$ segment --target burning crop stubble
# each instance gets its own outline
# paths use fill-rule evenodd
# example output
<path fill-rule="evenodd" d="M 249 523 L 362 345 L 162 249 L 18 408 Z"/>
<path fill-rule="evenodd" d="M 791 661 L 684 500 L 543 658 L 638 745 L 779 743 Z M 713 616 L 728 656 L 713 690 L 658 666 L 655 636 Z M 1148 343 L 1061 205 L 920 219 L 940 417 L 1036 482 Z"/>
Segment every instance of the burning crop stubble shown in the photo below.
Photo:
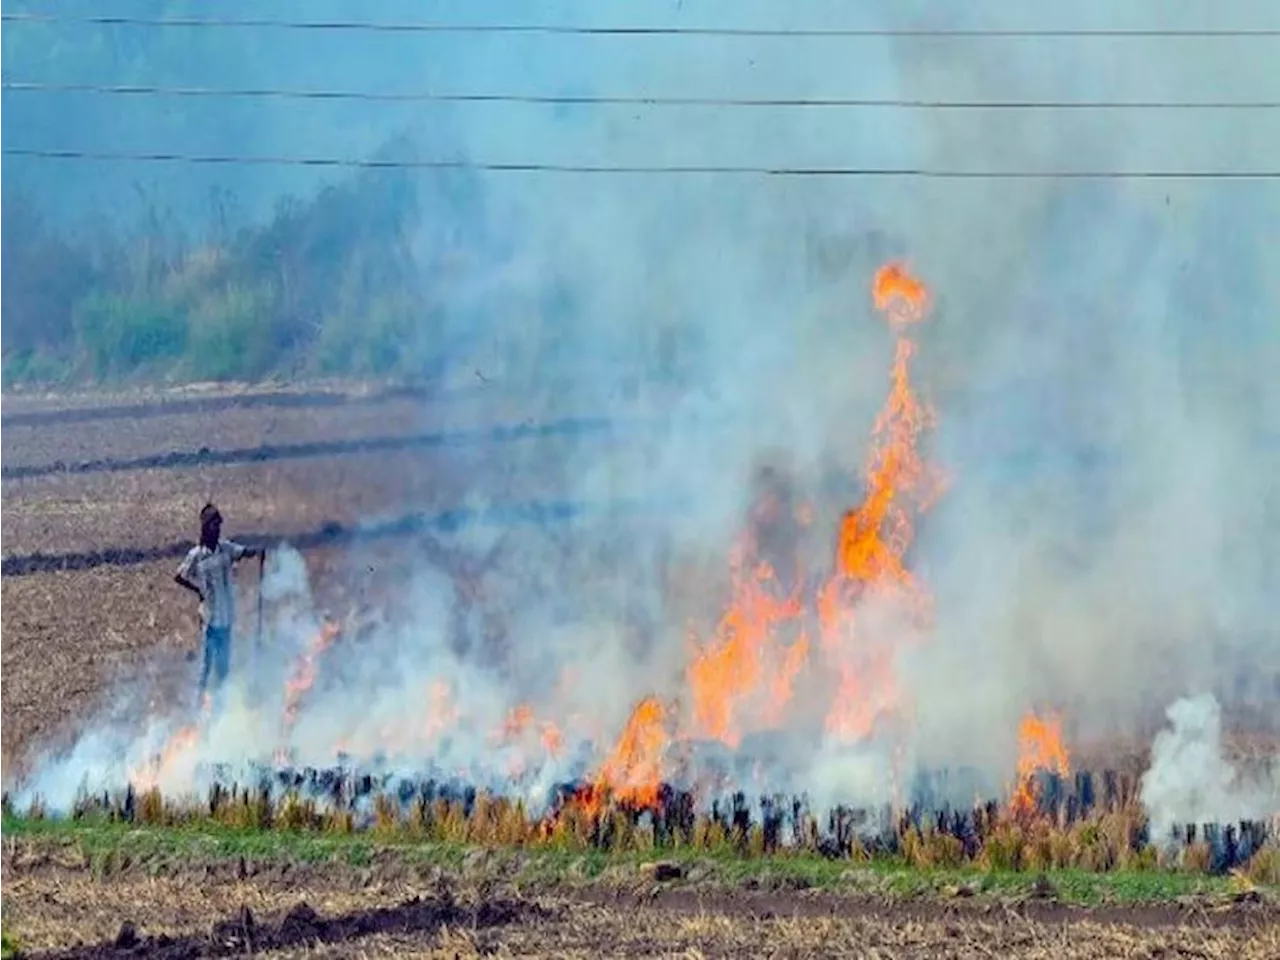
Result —
<path fill-rule="evenodd" d="M 598 829 L 607 810 L 651 811 L 668 820 L 675 810 L 669 782 L 679 783 L 692 808 L 718 793 L 745 785 L 812 792 L 820 806 L 848 803 L 922 810 L 910 755 L 916 706 L 897 678 L 898 644 L 927 641 L 932 610 L 926 586 L 906 564 L 918 515 L 933 504 L 943 487 L 941 475 L 922 455 L 922 438 L 935 418 L 910 381 L 911 328 L 925 318 L 930 298 L 925 286 L 894 262 L 876 271 L 872 297 L 897 337 L 889 395 L 874 427 L 862 504 L 842 516 L 831 572 L 814 578 L 797 555 L 776 552 L 779 540 L 795 549 L 812 522 L 809 504 L 789 502 L 785 482 L 770 476 L 733 556 L 729 605 L 712 638 L 692 640 L 682 691 L 646 695 L 637 702 L 612 748 L 606 711 L 575 699 L 573 661 L 563 661 L 557 684 L 526 702 L 518 684 L 490 674 L 463 650 L 437 647 L 428 667 L 408 661 L 414 645 L 377 622 L 352 631 L 350 659 L 358 669 L 317 690 L 322 665 L 342 639 L 342 627 L 315 611 L 301 558 L 287 548 L 276 551 L 263 589 L 274 608 L 271 651 L 291 651 L 291 662 L 256 662 L 251 700 L 240 699 L 224 714 L 210 718 L 206 702 L 200 719 L 166 734 L 160 724 L 141 742 L 105 745 L 92 737 L 40 779 L 33 795 L 66 811 L 72 787 L 96 792 L 126 781 L 142 791 L 186 792 L 262 764 L 323 763 L 335 755 L 352 758 L 359 768 L 391 771 L 406 785 L 423 769 L 453 770 L 469 782 L 520 796 L 535 809 L 548 801 L 556 778 L 586 777 L 567 802 Z M 1036 813 L 1038 772 L 1064 777 L 1071 771 L 1059 719 L 1026 715 L 1020 726 L 1021 751 L 1010 812 L 1023 820 Z M 744 744 L 744 736 L 781 734 L 789 759 L 783 766 L 759 751 L 760 739 Z M 1263 791 L 1232 809 L 1242 820 L 1270 813 Z M 737 753 L 736 771 L 714 770 L 706 745 Z M 372 690 L 378 700 L 353 709 L 345 701 L 352 690 Z M 280 694 L 263 693 L 263 678 L 277 677 L 284 666 Z M 1217 750 L 1218 727 L 1212 723 L 1200 753 Z M 1167 833 L 1176 822 L 1165 809 L 1155 821 Z M 1196 806 L 1182 816 L 1212 818 L 1211 807 Z M 790 575 L 791 587 L 781 588 L 776 563 Z M 1227 842 L 1247 860 L 1255 849 Z M 806 713 L 819 723 L 805 740 Z M 944 810 L 956 799 L 933 791 Z M 836 820 L 837 845 L 850 842 Z M 790 833 L 803 833 L 797 812 Z M 826 702 L 819 715 L 803 708 Z M 442 610 L 426 622 L 446 621 Z"/>

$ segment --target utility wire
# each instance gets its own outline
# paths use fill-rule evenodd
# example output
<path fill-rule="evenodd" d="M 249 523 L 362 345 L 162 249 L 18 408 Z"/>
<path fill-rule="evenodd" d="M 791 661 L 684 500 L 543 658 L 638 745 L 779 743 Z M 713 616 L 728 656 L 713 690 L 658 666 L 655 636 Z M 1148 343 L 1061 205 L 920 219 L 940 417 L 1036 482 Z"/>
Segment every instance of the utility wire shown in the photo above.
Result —
<path fill-rule="evenodd" d="M 220 88 L 125 84 L 50 83 L 27 81 L 13 81 L 0 84 L 0 89 L 15 92 L 81 93 L 121 96 L 219 98 L 267 98 L 307 100 L 582 105 L 668 106 L 679 107 L 724 106 L 728 107 L 857 108 L 888 108 L 954 110 L 1074 110 L 1176 109 L 1187 110 L 1280 110 L 1280 100 L 1238 101 L 1171 101 L 1149 100 L 1113 101 L 1068 101 L 1046 100 L 966 101 L 892 98 L 781 98 L 667 97 L 663 96 L 420 92 L 373 92 L 338 90 L 265 88 Z"/>
<path fill-rule="evenodd" d="M 1015 170 L 972 170 L 916 167 L 788 166 L 714 164 L 700 165 L 619 165 L 542 162 L 483 162 L 463 160 L 391 160 L 330 157 L 264 156 L 31 149 L 5 147 L 1 152 L 6 156 L 59 160 L 142 162 L 218 165 L 260 165 L 381 169 L 459 170 L 484 172 L 643 175 L 751 175 L 775 177 L 840 177 L 972 180 L 1280 180 L 1280 170 Z"/>
<path fill-rule="evenodd" d="M 159 18 L 136 16 L 27 13 L 0 13 L 0 21 L 16 23 L 71 23 L 106 26 L 281 29 L 340 32 L 443 33 L 479 33 L 641 36 L 705 36 L 794 38 L 915 37 L 960 38 L 1248 38 L 1280 37 L 1280 28 L 1243 29 L 1229 28 L 1189 29 L 1167 28 L 1093 29 L 829 28 L 760 28 L 660 26 L 596 26 L 557 24 L 500 24 L 331 20 L 290 20 L 274 18 L 203 18 L 181 17 Z"/>

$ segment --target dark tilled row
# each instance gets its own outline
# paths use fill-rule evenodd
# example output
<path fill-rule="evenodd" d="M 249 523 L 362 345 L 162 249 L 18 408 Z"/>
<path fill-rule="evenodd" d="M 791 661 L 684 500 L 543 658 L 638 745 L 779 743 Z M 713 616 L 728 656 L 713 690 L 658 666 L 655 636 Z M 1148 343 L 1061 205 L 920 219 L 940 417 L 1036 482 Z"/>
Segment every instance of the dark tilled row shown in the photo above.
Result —
<path fill-rule="evenodd" d="M 299 550 L 361 542 L 401 538 L 427 533 L 448 533 L 472 525 L 530 525 L 539 526 L 565 523 L 594 515 L 618 518 L 653 511 L 668 511 L 679 505 L 657 500 L 647 501 L 621 501 L 595 505 L 584 502 L 550 502 L 525 504 L 481 510 L 462 508 L 434 513 L 414 513 L 383 522 L 355 525 L 328 523 L 312 530 L 289 534 L 259 532 L 237 535 L 237 541 L 250 546 L 270 546 L 284 542 Z M 104 566 L 129 566 L 183 556 L 194 544 L 188 540 L 144 548 L 113 548 L 52 554 L 38 552 L 5 557 L 0 565 L 0 573 L 7 578 L 58 571 L 83 570 Z"/>
<path fill-rule="evenodd" d="M 361 394 L 316 390 L 307 392 L 265 391 L 208 397 L 188 397 L 95 406 L 83 406 L 30 410 L 3 414 L 0 418 L 0 426 L 34 426 L 182 415 L 205 415 L 235 409 L 262 407 L 320 409 L 359 405 L 372 405 L 403 399 L 437 402 L 465 398 L 476 395 L 477 389 L 442 391 L 438 388 L 405 386 L 384 388 Z"/>
<path fill-rule="evenodd" d="M 27 479 L 58 474 L 80 474 L 145 470 L 179 469 L 249 463 L 263 463 L 289 459 L 361 455 L 382 452 L 453 447 L 565 436 L 576 437 L 597 434 L 607 435 L 624 433 L 631 429 L 605 418 L 575 418 L 540 424 L 528 423 L 496 426 L 473 430 L 439 431 L 418 434 L 315 441 L 292 444 L 269 444 L 232 449 L 212 450 L 206 447 L 195 450 L 174 450 L 132 458 L 102 458 L 69 463 L 60 462 L 0 467 L 0 478 L 7 480 Z"/>

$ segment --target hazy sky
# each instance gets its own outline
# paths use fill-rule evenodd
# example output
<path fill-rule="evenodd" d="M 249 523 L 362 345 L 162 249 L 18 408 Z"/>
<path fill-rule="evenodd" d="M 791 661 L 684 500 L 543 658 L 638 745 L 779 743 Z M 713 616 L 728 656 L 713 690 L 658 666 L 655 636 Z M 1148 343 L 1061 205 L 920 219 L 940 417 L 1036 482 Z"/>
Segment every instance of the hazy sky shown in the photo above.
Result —
<path fill-rule="evenodd" d="M 4 76 L 7 81 L 306 89 L 766 97 L 894 97 L 958 99 L 1280 99 L 1280 72 L 1273 68 L 1276 39 L 778 38 L 417 34 L 8 24 L 4 32 Z M 1277 112 L 945 113 L 895 110 L 567 107 L 502 104 L 403 104 L 275 100 L 169 99 L 5 92 L 4 140 L 14 146 L 132 151 L 365 157 L 406 127 L 421 135 L 420 155 L 484 160 L 639 164 L 694 163 L 960 167 L 1112 166 L 1116 137 L 1125 140 L 1124 160 L 1132 168 L 1207 168 L 1222 160 L 1224 141 L 1233 144 L 1231 167 L 1266 166 L 1278 127 Z M 281 19 L 502 22 L 806 28 L 866 27 L 1069 28 L 1278 26 L 1280 9 L 1266 2 L 1203 4 L 1080 2 L 1066 8 L 1011 11 L 1005 2 L 960 3 L 708 2 L 621 4 L 608 9 L 585 2 L 539 3 L 514 16 L 511 4 L 486 1 L 460 4 L 389 1 L 370 7 L 336 0 L 271 4 L 270 15 Z M 10 159 L 5 172 L 20 185 L 32 176 L 67 209 L 123 213 L 138 202 L 133 183 L 176 210 L 198 209 L 213 184 L 233 189 L 246 213 L 260 215 L 284 189 L 305 191 L 327 175 L 315 171 L 30 163 Z M 112 4 L 66 3 L 59 10 L 163 16 L 214 16 L 206 3 L 115 0 Z M 262 6 L 234 0 L 216 5 L 216 17 L 262 16 Z M 930 128 L 955 140 L 942 153 L 930 150 Z M 964 130 L 977 127 L 991 143 L 968 143 Z M 538 190 L 520 177 L 514 190 Z"/>

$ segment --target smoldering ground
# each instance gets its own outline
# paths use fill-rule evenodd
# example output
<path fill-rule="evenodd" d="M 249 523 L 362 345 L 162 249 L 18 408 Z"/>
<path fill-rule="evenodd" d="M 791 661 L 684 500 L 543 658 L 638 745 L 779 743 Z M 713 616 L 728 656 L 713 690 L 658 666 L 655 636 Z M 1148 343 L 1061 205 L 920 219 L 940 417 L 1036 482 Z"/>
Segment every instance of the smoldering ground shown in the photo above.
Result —
<path fill-rule="evenodd" d="M 405 583 L 407 613 L 374 635 L 386 657 L 344 662 L 341 645 L 328 652 L 323 676 L 290 734 L 303 746 L 330 749 L 345 727 L 395 727 L 442 674 L 489 723 L 520 702 L 585 716 L 607 743 L 640 696 L 683 694 L 689 616 L 707 637 L 723 609 L 727 554 L 752 501 L 755 467 L 776 460 L 813 505 L 815 552 L 828 552 L 840 511 L 856 502 L 873 419 L 886 391 L 893 338 L 868 301 L 870 274 L 888 257 L 904 257 L 931 288 L 935 308 L 920 329 L 913 379 L 940 414 L 926 451 L 950 476 L 947 494 L 920 522 L 910 561 L 935 597 L 929 636 L 896 654 L 897 693 L 912 706 L 911 751 L 922 764 L 979 766 L 1000 780 L 1012 769 L 1018 716 L 1031 707 L 1061 710 L 1071 738 L 1153 733 L 1164 706 L 1190 690 L 1214 690 L 1230 718 L 1236 705 L 1275 710 L 1280 643 L 1275 632 L 1277 498 L 1277 273 L 1271 267 L 1280 215 L 1274 180 L 592 176 L 487 177 L 481 215 L 503 249 L 460 242 L 463 266 L 433 287 L 432 336 L 457 345 L 456 369 L 492 383 L 495 396 L 517 394 L 531 420 L 583 409 L 659 424 L 623 444 L 571 443 L 552 454 L 533 446 L 459 455 L 453 467 L 471 474 L 550 475 L 567 498 L 598 503 L 662 493 L 683 506 L 636 524 L 504 535 L 502 567 L 480 578 L 507 642 L 456 653 L 450 627 L 461 586 L 448 570 L 419 569 Z M 1226 171 L 1262 168 L 1276 152 L 1280 123 L 1271 112 L 1168 110 L 543 109 L 500 105 L 420 120 L 420 147 L 483 160 L 598 161 L 630 165 L 909 167 L 943 171 Z M 448 59 L 454 86 L 666 95 L 868 96 L 929 100 L 1267 100 L 1280 94 L 1256 39 L 702 38 L 512 38 L 495 65 L 493 40 L 456 40 Z M 885 4 L 858 12 L 858 25 L 1026 26 L 998 5 Z M 793 25 L 801 13 L 759 5 L 708 4 L 664 11 L 682 23 Z M 878 761 L 820 761 L 796 784 L 855 801 Z M 1090 2 L 1058 15 L 1062 26 L 1130 26 L 1140 13 Z M 707 588 L 675 603 L 668 576 L 676 568 L 707 570 Z M 459 554 L 482 557 L 499 533 L 460 531 Z M 1205 26 L 1189 4 L 1160 10 L 1161 25 Z M 1215 11 L 1254 25 L 1274 13 L 1260 2 Z M 848 20 L 850 11 L 825 3 L 803 13 L 817 24 Z M 601 20 L 596 9 L 569 2 L 556 8 L 568 23 Z M 478 732 L 460 752 L 493 750 Z M 829 749 L 805 730 L 818 758 Z"/>

